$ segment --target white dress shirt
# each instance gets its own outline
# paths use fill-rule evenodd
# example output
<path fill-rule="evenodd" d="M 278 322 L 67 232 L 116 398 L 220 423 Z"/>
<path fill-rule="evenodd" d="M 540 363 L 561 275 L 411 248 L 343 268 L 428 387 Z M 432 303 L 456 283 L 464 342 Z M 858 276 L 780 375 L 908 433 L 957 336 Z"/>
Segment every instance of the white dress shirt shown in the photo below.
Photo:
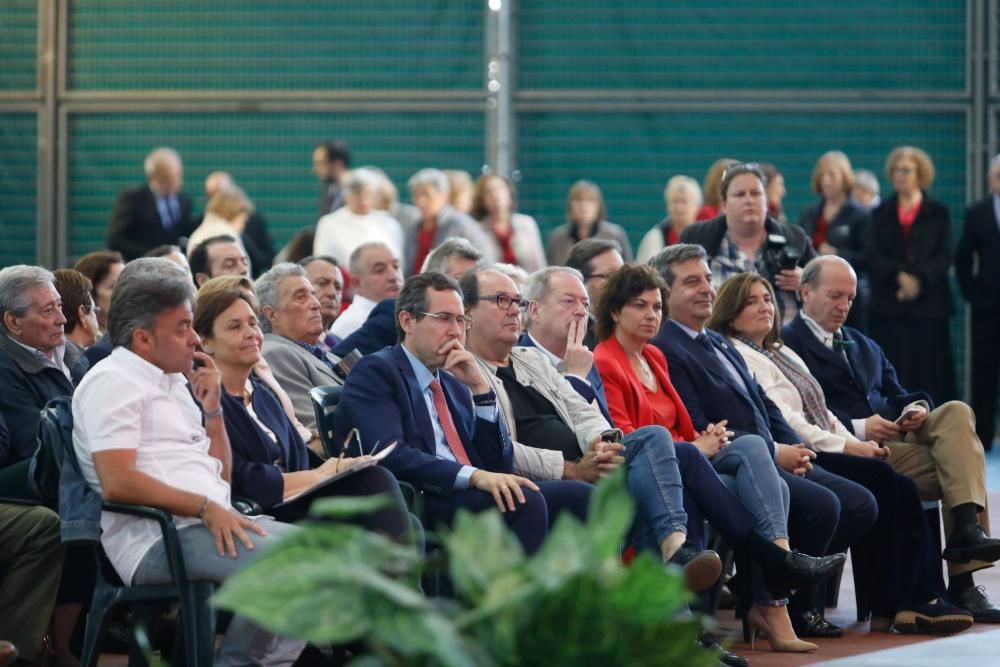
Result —
<path fill-rule="evenodd" d="M 329 330 L 340 342 L 348 336 L 361 327 L 377 304 L 377 302 L 356 294 L 350 306 L 335 319 Z"/>

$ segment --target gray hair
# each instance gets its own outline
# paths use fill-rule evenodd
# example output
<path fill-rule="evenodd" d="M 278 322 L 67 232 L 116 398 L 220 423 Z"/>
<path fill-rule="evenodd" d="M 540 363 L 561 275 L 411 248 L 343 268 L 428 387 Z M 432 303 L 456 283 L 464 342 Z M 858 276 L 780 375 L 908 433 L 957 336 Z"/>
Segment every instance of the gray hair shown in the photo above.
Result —
<path fill-rule="evenodd" d="M 130 348 L 134 332 L 139 329 L 151 329 L 156 316 L 185 304 L 192 304 L 194 300 L 194 287 L 189 273 L 172 261 L 161 258 L 138 258 L 126 264 L 113 291 L 108 318 L 108 333 L 113 346 Z"/>
<path fill-rule="evenodd" d="M 25 265 L 15 265 L 0 270 L 0 330 L 7 332 L 4 317 L 9 311 L 17 317 L 23 317 L 32 304 L 32 298 L 27 294 L 29 290 L 47 285 L 54 286 L 55 276 L 49 271 L 41 267 Z"/>
<path fill-rule="evenodd" d="M 147 177 L 151 177 L 158 167 L 165 162 L 172 161 L 181 164 L 181 159 L 178 153 L 174 149 L 167 147 L 159 147 L 152 151 L 144 160 L 144 171 Z"/>
<path fill-rule="evenodd" d="M 801 280 L 801 285 L 809 285 L 811 289 L 816 289 L 820 286 L 822 268 L 826 264 L 839 263 L 848 268 L 857 282 L 857 275 L 850 263 L 841 257 L 834 255 L 820 255 L 809 261 L 803 269 Z"/>
<path fill-rule="evenodd" d="M 675 175 L 667 181 L 664 191 L 664 199 L 668 202 L 672 195 L 677 191 L 682 190 L 686 190 L 693 199 L 695 209 L 700 208 L 703 201 L 703 196 L 701 188 L 697 181 L 690 177 L 685 175 Z"/>
<path fill-rule="evenodd" d="M 370 168 L 361 167 L 348 172 L 341 178 L 341 185 L 344 191 L 356 194 L 368 187 L 374 189 L 378 187 L 379 183 L 379 176 L 373 172 Z"/>
<path fill-rule="evenodd" d="M 524 285 L 528 277 L 528 273 L 520 266 L 513 264 L 500 262 L 490 265 L 499 272 L 504 274 L 517 284 L 520 287 Z"/>
<path fill-rule="evenodd" d="M 656 270 L 666 283 L 671 288 L 676 277 L 673 271 L 674 265 L 693 259 L 708 262 L 708 256 L 706 251 L 702 246 L 694 244 L 676 244 L 668 247 L 649 260 L 648 264 Z"/>
<path fill-rule="evenodd" d="M 396 302 L 395 313 L 395 325 L 399 341 L 403 341 L 405 334 L 399 321 L 399 313 L 406 312 L 418 316 L 428 309 L 427 289 L 433 289 L 437 291 L 452 290 L 462 296 L 462 290 L 454 279 L 440 272 L 423 272 L 412 276 L 405 281 Z"/>
<path fill-rule="evenodd" d="M 483 257 L 482 253 L 467 239 L 463 237 L 450 237 L 428 254 L 421 269 L 421 272 L 433 271 L 447 273 L 448 266 L 453 258 L 467 259 L 479 263 Z"/>
<path fill-rule="evenodd" d="M 430 186 L 434 188 L 441 194 L 450 194 L 450 185 L 446 174 L 441 170 L 434 168 L 426 168 L 418 171 L 410 177 L 407 184 L 410 191 L 423 186 Z"/>
<path fill-rule="evenodd" d="M 275 265 L 256 279 L 254 283 L 254 289 L 256 293 L 262 315 L 264 311 L 265 306 L 269 306 L 273 309 L 277 309 L 280 284 L 285 278 L 297 276 L 308 278 L 304 267 L 298 264 L 289 262 L 284 262 Z M 270 323 L 266 316 L 261 316 L 259 325 L 264 334 L 272 331 Z"/>
<path fill-rule="evenodd" d="M 546 298 L 550 292 L 551 284 L 551 277 L 558 273 L 565 273 L 574 276 L 583 283 L 584 280 L 583 275 L 580 271 L 574 268 L 566 266 L 550 266 L 534 272 L 528 276 L 524 286 L 523 297 L 530 301 L 540 301 Z"/>
<path fill-rule="evenodd" d="M 854 183 L 855 187 L 860 187 L 867 190 L 875 195 L 879 195 L 880 191 L 880 187 L 879 182 L 874 173 L 868 170 L 858 169 L 854 174 Z M 991 163 L 991 168 L 996 161 L 1000 156 L 997 156 Z"/>
<path fill-rule="evenodd" d="M 349 257 L 348 269 L 351 275 L 360 277 L 366 273 L 366 268 L 363 263 L 363 258 L 366 251 L 372 248 L 381 247 L 387 249 L 395 258 L 395 254 L 389 246 L 383 242 L 379 241 L 370 241 L 360 245 L 353 250 Z"/>

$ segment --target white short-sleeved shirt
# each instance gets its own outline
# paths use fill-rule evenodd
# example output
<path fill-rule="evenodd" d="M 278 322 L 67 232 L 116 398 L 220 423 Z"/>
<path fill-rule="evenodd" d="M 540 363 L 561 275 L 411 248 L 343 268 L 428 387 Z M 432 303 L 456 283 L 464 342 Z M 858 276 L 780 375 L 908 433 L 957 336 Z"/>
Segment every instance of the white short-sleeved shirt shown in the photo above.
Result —
<path fill-rule="evenodd" d="M 76 390 L 72 400 L 74 448 L 86 482 L 97 491 L 101 489 L 92 456 L 93 452 L 116 449 L 136 449 L 136 469 L 174 488 L 205 496 L 224 507 L 230 507 L 230 485 L 221 477 L 222 463 L 209 454 L 210 439 L 202 425 L 202 413 L 187 389 L 184 375 L 177 373 L 165 374 L 162 370 L 123 347 L 116 347 L 110 356 L 88 372 Z M 103 511 L 101 519 L 102 543 L 109 559 L 123 580 L 129 582 L 145 554 L 161 536 L 160 528 L 151 520 Z M 199 519 L 175 517 L 177 528 L 200 523 Z"/>

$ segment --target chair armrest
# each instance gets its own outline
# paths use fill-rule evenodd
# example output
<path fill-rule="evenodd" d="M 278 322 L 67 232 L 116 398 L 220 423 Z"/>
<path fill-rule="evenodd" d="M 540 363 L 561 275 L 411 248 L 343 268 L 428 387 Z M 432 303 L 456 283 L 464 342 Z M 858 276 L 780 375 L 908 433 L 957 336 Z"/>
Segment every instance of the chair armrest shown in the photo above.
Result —
<path fill-rule="evenodd" d="M 259 504 L 252 500 L 244 497 L 232 496 L 232 506 L 241 514 L 245 516 L 255 516 L 264 514 L 264 510 Z"/>

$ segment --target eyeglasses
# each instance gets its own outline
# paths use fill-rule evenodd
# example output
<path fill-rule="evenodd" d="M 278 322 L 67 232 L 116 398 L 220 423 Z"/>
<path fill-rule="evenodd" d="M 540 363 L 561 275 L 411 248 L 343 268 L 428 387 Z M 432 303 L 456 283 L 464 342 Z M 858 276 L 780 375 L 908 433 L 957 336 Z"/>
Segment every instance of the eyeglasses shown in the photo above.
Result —
<path fill-rule="evenodd" d="M 97 314 L 101 313 L 101 308 L 95 305 L 96 304 L 91 304 L 89 305 L 85 305 L 84 308 L 86 309 L 87 313 L 93 312 Z"/>
<path fill-rule="evenodd" d="M 472 318 L 464 315 L 456 315 L 449 313 L 431 313 L 418 310 L 418 314 L 431 318 L 442 324 L 452 325 L 457 323 L 466 331 L 470 329 L 473 322 Z"/>
<path fill-rule="evenodd" d="M 504 294 L 496 293 L 498 294 L 480 296 L 479 301 L 492 301 L 502 310 L 508 310 L 513 304 L 517 304 L 519 310 L 523 312 L 528 309 L 529 301 L 520 297 L 514 297 Z"/>

